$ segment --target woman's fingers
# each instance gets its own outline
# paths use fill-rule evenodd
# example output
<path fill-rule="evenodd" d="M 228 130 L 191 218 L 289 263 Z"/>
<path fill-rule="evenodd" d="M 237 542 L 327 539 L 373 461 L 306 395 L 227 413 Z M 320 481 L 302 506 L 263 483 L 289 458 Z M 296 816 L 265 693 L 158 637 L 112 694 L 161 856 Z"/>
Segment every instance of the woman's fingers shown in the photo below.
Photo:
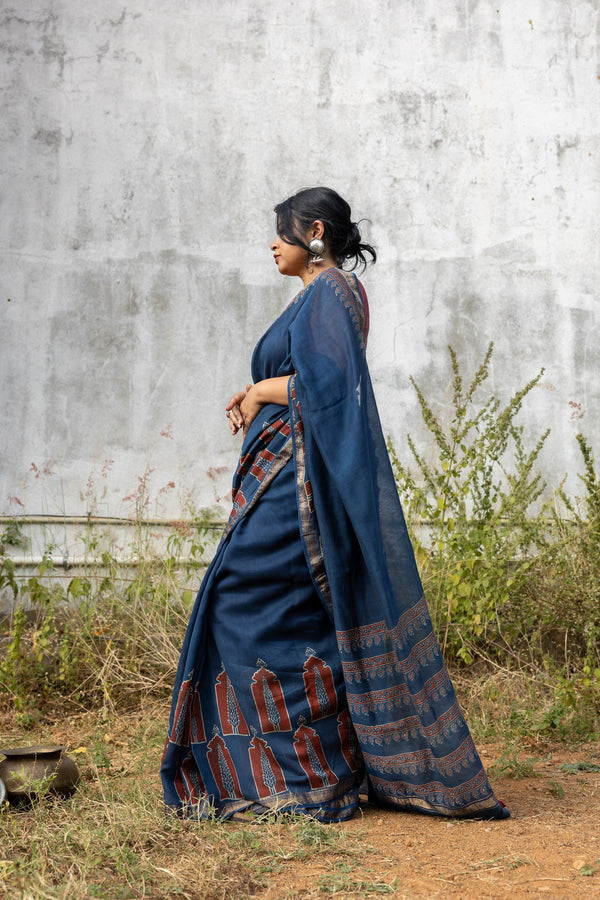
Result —
<path fill-rule="evenodd" d="M 244 419 L 239 405 L 234 405 L 232 408 L 227 410 L 226 413 L 233 435 L 244 425 Z"/>
<path fill-rule="evenodd" d="M 248 391 L 240 391 L 233 395 L 226 407 L 227 412 L 228 411 L 232 410 L 234 406 L 239 406 L 245 397 L 247 392 Z"/>
<path fill-rule="evenodd" d="M 228 411 L 226 414 L 227 418 L 228 416 L 230 430 L 233 436 L 234 435 L 235 435 L 239 429 L 239 427 L 236 423 L 231 417 L 230 413 Z"/>
<path fill-rule="evenodd" d="M 226 415 L 229 420 L 230 427 L 233 435 L 244 425 L 244 418 L 241 409 L 241 404 L 246 396 L 246 391 L 241 391 L 233 395 L 226 407 Z"/>
<path fill-rule="evenodd" d="M 242 408 L 253 385 L 248 383 L 245 391 L 240 391 L 232 396 L 226 407 L 226 415 L 229 420 L 230 430 L 234 436 L 240 428 L 244 428 L 244 434 L 247 432 L 248 428 L 256 414 L 256 411 L 252 412 L 251 408 Z"/>
<path fill-rule="evenodd" d="M 256 391 L 249 389 L 253 387 L 250 386 L 240 407 L 243 420 L 244 434 L 246 434 L 250 426 L 258 414 L 264 404 L 256 398 Z"/>

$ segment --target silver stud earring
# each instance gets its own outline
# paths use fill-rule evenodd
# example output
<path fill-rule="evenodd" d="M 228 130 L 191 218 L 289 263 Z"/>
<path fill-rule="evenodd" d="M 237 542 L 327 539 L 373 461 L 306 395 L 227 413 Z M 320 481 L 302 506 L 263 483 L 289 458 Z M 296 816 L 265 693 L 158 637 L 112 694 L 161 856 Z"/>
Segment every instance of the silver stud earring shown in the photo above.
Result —
<path fill-rule="evenodd" d="M 323 261 L 323 259 L 320 255 L 323 251 L 325 247 L 324 243 L 321 239 L 315 238 L 308 243 L 308 247 L 311 254 L 313 258 L 312 258 L 311 262 L 315 263 Z"/>

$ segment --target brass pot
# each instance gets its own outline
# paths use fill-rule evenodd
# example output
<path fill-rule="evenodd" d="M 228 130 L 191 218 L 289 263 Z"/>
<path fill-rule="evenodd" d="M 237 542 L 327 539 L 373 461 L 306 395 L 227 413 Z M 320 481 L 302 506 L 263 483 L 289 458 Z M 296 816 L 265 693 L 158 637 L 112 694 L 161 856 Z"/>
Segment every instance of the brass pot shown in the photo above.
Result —
<path fill-rule="evenodd" d="M 32 746 L 20 748 L 0 750 L 5 757 L 0 763 L 0 779 L 5 783 L 7 799 L 12 803 L 31 802 L 47 794 L 52 794 L 67 797 L 73 793 L 79 780 L 79 771 L 74 761 L 64 753 L 66 748 L 61 746 Z"/>

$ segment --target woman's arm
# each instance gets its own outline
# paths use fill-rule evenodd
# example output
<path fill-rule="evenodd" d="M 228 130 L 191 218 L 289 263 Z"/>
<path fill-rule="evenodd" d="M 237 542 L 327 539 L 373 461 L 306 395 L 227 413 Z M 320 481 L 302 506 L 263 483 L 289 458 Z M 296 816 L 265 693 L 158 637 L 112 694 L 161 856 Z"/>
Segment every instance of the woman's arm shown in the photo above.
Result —
<path fill-rule="evenodd" d="M 288 388 L 289 376 L 281 376 L 260 381 L 253 385 L 246 385 L 246 391 L 237 392 L 230 400 L 226 408 L 229 419 L 232 434 L 236 434 L 238 430 L 243 427 L 244 435 L 262 407 L 270 403 L 284 406 L 288 406 Z"/>

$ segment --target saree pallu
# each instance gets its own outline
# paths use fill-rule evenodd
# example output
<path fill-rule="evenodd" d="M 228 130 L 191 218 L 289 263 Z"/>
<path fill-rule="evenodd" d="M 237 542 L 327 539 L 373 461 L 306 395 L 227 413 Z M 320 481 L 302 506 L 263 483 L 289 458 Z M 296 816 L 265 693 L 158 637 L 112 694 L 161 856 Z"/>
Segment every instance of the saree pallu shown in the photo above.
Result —
<path fill-rule="evenodd" d="M 459 707 L 431 625 L 381 429 L 365 357 L 369 313 L 363 287 L 353 274 L 330 268 L 304 288 L 258 342 L 252 361 L 253 381 L 289 374 L 288 407 L 266 405 L 248 431 L 234 479 L 232 514 L 200 588 L 180 657 L 161 772 L 166 806 L 184 815 L 207 816 L 212 810 L 225 818 L 245 809 L 306 812 L 325 822 L 351 817 L 365 773 L 370 800 L 389 807 L 441 815 L 503 818 L 509 812 L 496 800 Z"/>

